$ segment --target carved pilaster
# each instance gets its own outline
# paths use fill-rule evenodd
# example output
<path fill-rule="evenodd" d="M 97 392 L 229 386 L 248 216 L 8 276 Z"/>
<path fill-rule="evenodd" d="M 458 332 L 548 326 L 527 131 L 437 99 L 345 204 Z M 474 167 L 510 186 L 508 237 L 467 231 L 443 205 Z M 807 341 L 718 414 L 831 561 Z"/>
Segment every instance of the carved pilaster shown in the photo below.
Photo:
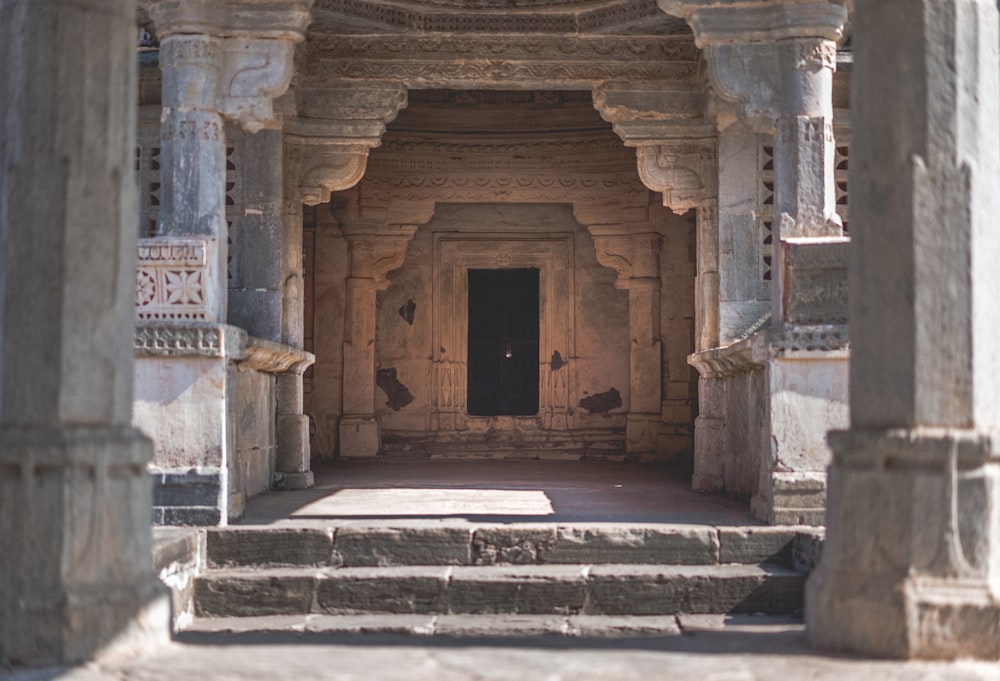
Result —
<path fill-rule="evenodd" d="M 377 311 L 377 291 L 388 287 L 387 273 L 403 264 L 408 243 L 416 230 L 415 226 L 375 229 L 369 226 L 345 225 L 342 229 L 349 244 L 349 273 L 346 298 L 343 355 L 343 415 L 340 426 L 340 455 L 346 457 L 374 457 L 381 449 L 380 427 L 375 411 L 375 354 Z"/>
<path fill-rule="evenodd" d="M 656 452 L 656 436 L 659 430 L 661 402 L 660 293 L 659 260 L 660 236 L 655 233 L 623 233 L 623 229 L 590 227 L 599 263 L 616 271 L 618 275 L 616 287 L 629 291 L 630 381 L 630 404 L 627 419 L 626 448 L 629 456 L 639 458 Z"/>

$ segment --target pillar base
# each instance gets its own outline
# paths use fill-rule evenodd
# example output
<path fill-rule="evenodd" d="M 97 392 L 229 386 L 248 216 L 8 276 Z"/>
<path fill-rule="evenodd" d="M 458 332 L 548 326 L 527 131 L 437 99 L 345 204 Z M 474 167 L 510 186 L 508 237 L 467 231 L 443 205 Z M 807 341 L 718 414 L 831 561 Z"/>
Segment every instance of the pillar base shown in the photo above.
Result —
<path fill-rule="evenodd" d="M 806 618 L 810 641 L 818 649 L 891 658 L 949 660 L 961 658 L 1000 659 L 1000 603 L 995 586 L 983 581 L 918 577 L 901 579 L 876 579 L 855 573 L 832 574 L 822 571 L 822 567 L 808 583 Z"/>
<path fill-rule="evenodd" d="M 279 415 L 276 420 L 277 458 L 276 466 L 277 471 L 287 475 L 291 474 L 308 472 L 310 468 L 311 453 L 309 435 L 309 418 L 301 414 Z"/>
<path fill-rule="evenodd" d="M 341 419 L 339 430 L 340 436 L 340 456 L 344 458 L 369 458 L 377 456 L 381 450 L 381 444 L 380 427 L 377 418 L 373 416 L 369 417 L 348 416 Z"/>
<path fill-rule="evenodd" d="M 657 439 L 662 421 L 660 415 L 634 414 L 629 413 L 627 417 L 626 428 L 626 454 L 628 459 L 641 461 L 654 459 L 657 455 Z"/>
<path fill-rule="evenodd" d="M 813 644 L 822 649 L 891 658 L 950 659 L 969 657 L 1000 660 L 1000 578 L 990 560 L 1000 539 L 1000 466 L 992 463 L 990 439 L 970 429 L 918 429 L 834 431 L 828 438 L 836 456 L 828 474 L 828 525 L 822 559 L 807 583 L 806 620 Z"/>
<path fill-rule="evenodd" d="M 169 641 L 169 599 L 153 571 L 150 522 L 151 486 L 145 466 L 152 453 L 152 443 L 136 430 L 126 427 L 100 428 L 10 428 L 0 431 L 0 543 L 5 548 L 0 553 L 0 651 L 8 663 L 30 665 L 71 664 L 105 652 L 138 648 Z"/>
<path fill-rule="evenodd" d="M 314 472 L 310 470 L 305 472 L 278 473 L 280 478 L 277 484 L 277 488 L 283 490 L 297 490 L 310 489 L 314 487 Z"/>

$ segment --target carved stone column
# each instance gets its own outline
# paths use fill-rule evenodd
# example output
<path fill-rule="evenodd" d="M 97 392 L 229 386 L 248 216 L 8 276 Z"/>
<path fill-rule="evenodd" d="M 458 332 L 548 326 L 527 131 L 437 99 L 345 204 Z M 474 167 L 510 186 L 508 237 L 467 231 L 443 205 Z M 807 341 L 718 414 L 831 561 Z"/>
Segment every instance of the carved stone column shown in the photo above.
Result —
<path fill-rule="evenodd" d="M 136 75 L 134 5 L 127 1 L 40 2 L 16 0 L 0 4 L 0 255 L 0 637 L 0 665 L 67 665 L 118 644 L 139 646 L 168 641 L 169 603 L 153 569 L 151 554 L 151 491 L 146 466 L 153 451 L 149 440 L 131 426 L 133 364 L 131 348 L 134 319 L 136 207 L 134 169 Z M 43 40 L 56 26 L 65 27 L 57 41 Z"/>
<path fill-rule="evenodd" d="M 204 241 L 208 260 L 200 284 L 200 295 L 205 301 L 208 321 L 226 322 L 227 259 L 225 210 L 226 146 L 223 115 L 253 133 L 273 118 L 272 100 L 286 90 L 292 77 L 294 44 L 303 38 L 312 0 L 297 0 L 280 7 L 270 6 L 247 11 L 248 0 L 227 0 L 209 5 L 197 0 L 141 0 L 155 24 L 160 42 L 160 65 L 163 72 L 161 143 L 161 199 L 157 235 L 167 237 L 197 237 Z"/>
<path fill-rule="evenodd" d="M 252 134 L 275 124 L 272 100 L 283 93 L 291 81 L 295 43 L 302 40 L 312 0 L 265 4 L 251 0 L 141 0 L 157 30 L 163 74 L 163 123 L 161 129 L 161 207 L 156 237 L 141 240 L 136 304 L 140 327 L 137 336 L 136 423 L 153 437 L 156 444 L 153 472 L 157 487 L 154 520 L 168 524 L 222 524 L 241 513 L 246 490 L 235 484 L 244 468 L 253 464 L 255 478 L 270 486 L 268 460 L 252 453 L 273 448 L 286 432 L 289 403 L 294 406 L 295 391 L 281 385 L 275 434 L 270 423 L 254 431 L 255 443 L 241 452 L 234 395 L 251 377 L 234 373 L 247 343 L 234 341 L 246 335 L 241 328 L 227 326 L 227 226 L 225 218 L 226 150 L 224 119 L 236 122 Z M 252 271 L 258 290 L 241 292 L 233 320 L 242 322 L 269 341 L 284 341 L 282 311 L 277 295 L 283 282 L 274 262 Z M 280 164 L 277 173 L 259 173 L 255 199 L 281 205 Z M 265 154 L 281 147 L 277 132 L 269 130 L 246 145 Z M 267 252 L 257 262 L 280 255 L 281 248 L 265 249 L 273 231 L 262 229 L 263 235 L 251 244 Z M 269 368 L 261 372 L 277 374 L 279 384 L 289 379 Z M 260 385 L 270 385 L 271 378 L 259 377 Z M 250 319 L 253 309 L 262 314 Z"/>
<path fill-rule="evenodd" d="M 660 292 L 659 259 L 660 235 L 654 232 L 629 233 L 621 226 L 590 226 L 598 261 L 619 273 L 615 286 L 629 291 L 629 330 L 630 340 L 629 373 L 630 395 L 626 429 L 626 451 L 629 457 L 640 459 L 657 451 L 657 437 L 662 420 L 661 411 L 662 362 L 660 334 Z"/>
<path fill-rule="evenodd" d="M 376 379 L 375 354 L 377 316 L 377 292 L 390 286 L 385 274 L 403 264 L 408 243 L 417 229 L 413 226 L 398 226 L 394 228 L 375 228 L 347 224 L 341 227 L 349 245 L 349 276 L 346 283 L 346 295 L 343 356 L 343 413 L 339 427 L 340 455 L 344 457 L 375 457 L 381 450 L 380 424 L 375 413 Z"/>
<path fill-rule="evenodd" d="M 1000 397 L 995 384 L 1000 371 L 999 232 L 996 223 L 1000 177 L 998 14 L 994 0 L 920 0 L 906 3 L 858 3 L 854 34 L 852 225 L 850 284 L 852 336 L 850 430 L 829 434 L 834 457 L 830 471 L 827 536 L 820 565 L 808 583 L 806 615 L 811 638 L 818 647 L 883 656 L 917 658 L 1000 658 Z"/>
<path fill-rule="evenodd" d="M 829 457 L 823 435 L 846 422 L 846 239 L 835 211 L 832 79 L 836 61 L 836 45 L 848 13 L 841 4 L 819 0 L 790 3 L 767 0 L 730 5 L 707 0 L 658 0 L 662 9 L 687 19 L 704 54 L 713 93 L 724 102 L 715 106 L 720 128 L 720 184 L 725 180 L 719 243 L 729 265 L 721 267 L 720 349 L 704 349 L 690 360 L 706 373 L 704 404 L 721 409 L 719 425 L 696 450 L 707 455 L 706 462 L 723 462 L 734 443 L 746 443 L 744 469 L 763 471 L 758 479 L 719 477 L 720 466 L 707 465 L 705 479 L 752 496 L 752 511 L 770 522 L 821 522 L 826 467 Z M 752 214 L 738 206 L 750 196 L 734 196 L 730 183 L 740 190 L 759 171 L 757 142 L 747 131 L 776 135 L 773 147 L 775 220 L 771 223 L 772 254 L 757 258 L 761 240 Z M 771 284 L 770 323 L 760 310 L 762 261 Z M 720 373 L 712 368 L 747 350 L 751 361 L 735 363 L 736 371 Z M 762 433 L 745 417 L 748 409 L 766 423 Z M 736 108 L 737 123 L 729 120 L 727 104 Z"/>
<path fill-rule="evenodd" d="M 775 187 L 774 261 L 776 272 L 772 300 L 772 323 L 788 322 L 787 299 L 802 294 L 802 285 L 790 274 L 784 246 L 791 240 L 814 239 L 817 249 L 842 239 L 842 229 L 835 204 L 832 86 L 836 60 L 836 43 L 848 15 L 844 6 L 823 0 L 791 4 L 768 0 L 735 8 L 702 1 L 659 0 L 661 8 L 686 16 L 705 55 L 709 77 L 717 95 L 739 105 L 740 119 L 762 132 L 775 131 L 774 157 Z"/>

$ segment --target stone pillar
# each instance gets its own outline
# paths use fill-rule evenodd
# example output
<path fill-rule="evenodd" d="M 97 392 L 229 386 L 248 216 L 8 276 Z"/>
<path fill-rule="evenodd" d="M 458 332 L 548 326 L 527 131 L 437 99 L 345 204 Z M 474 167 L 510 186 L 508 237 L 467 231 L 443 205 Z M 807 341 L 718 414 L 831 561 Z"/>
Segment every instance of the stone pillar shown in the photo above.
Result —
<path fill-rule="evenodd" d="M 403 264 L 408 243 L 417 229 L 413 226 L 377 228 L 345 224 L 342 229 L 348 241 L 349 275 L 346 281 L 346 293 L 343 356 L 343 413 L 339 427 L 340 453 L 342 457 L 373 457 L 381 452 L 381 432 L 375 409 L 376 379 L 375 354 L 377 315 L 377 292 L 390 286 L 385 274 Z"/>
<path fill-rule="evenodd" d="M 626 426 L 626 454 L 631 458 L 639 459 L 655 455 L 657 450 L 657 437 L 662 419 L 661 412 L 662 360 L 660 334 L 660 293 L 659 258 L 660 236 L 644 225 L 642 230 L 631 234 L 625 226 L 591 226 L 589 228 L 594 241 L 597 259 L 602 265 L 616 270 L 618 277 L 615 287 L 629 291 L 629 330 L 630 344 L 629 367 L 629 407 Z"/>
<path fill-rule="evenodd" d="M 835 208 L 832 83 L 837 41 L 848 15 L 843 4 L 818 0 L 791 3 L 774 0 L 757 0 L 735 5 L 706 0 L 657 0 L 662 9 L 687 19 L 703 52 L 714 95 L 723 100 L 715 106 L 720 129 L 720 253 L 726 264 L 720 263 L 720 348 L 704 350 L 690 359 L 706 378 L 719 379 L 709 402 L 722 407 L 722 438 L 715 437 L 713 446 L 745 443 L 745 456 L 733 470 L 761 471 L 761 475 L 722 481 L 728 489 L 751 495 L 754 515 L 772 522 L 813 523 L 821 521 L 825 479 L 823 471 L 829 459 L 824 432 L 845 425 L 847 396 L 846 263 L 847 246 Z M 774 134 L 775 218 L 771 225 L 772 255 L 761 254 L 755 214 L 757 186 L 747 188 L 748 179 L 757 177 L 758 134 Z M 762 301 L 770 293 L 770 320 Z M 713 454 L 715 461 L 729 455 L 724 449 Z M 770 290 L 760 284 L 769 272 Z M 766 426 L 757 433 L 758 419 Z M 746 418 L 747 410 L 760 417 Z"/>
<path fill-rule="evenodd" d="M 342 457 L 368 457 L 377 455 L 381 447 L 379 423 L 374 412 L 375 396 L 376 288 L 374 274 L 374 234 L 355 234 L 347 236 L 349 247 L 349 276 L 346 282 L 346 293 L 343 356 L 343 414 L 340 424 L 340 453 Z"/>
<path fill-rule="evenodd" d="M 137 307 L 140 354 L 136 375 L 136 422 L 155 438 L 156 448 L 153 470 L 157 486 L 154 519 L 167 524 L 224 524 L 241 511 L 240 493 L 229 476 L 239 470 L 234 420 L 235 366 L 253 343 L 243 329 L 228 325 L 227 228 L 225 220 L 226 142 L 223 120 L 230 120 L 253 134 L 275 124 L 272 101 L 286 90 L 292 77 L 294 44 L 302 40 L 312 0 L 265 3 L 248 0 L 140 0 L 156 27 L 163 73 L 163 124 L 161 130 L 161 206 L 156 238 L 141 240 Z M 282 284 L 277 256 L 280 237 L 276 232 L 282 192 L 280 161 L 276 168 L 249 170 L 251 198 L 260 212 L 257 234 L 247 234 L 244 266 L 259 290 L 238 292 L 233 318 L 270 343 L 282 339 L 282 307 L 275 296 Z M 247 148 L 266 155 L 280 149 L 280 133 L 270 130 L 247 142 Z M 247 153 L 247 163 L 256 162 L 255 153 Z"/>
<path fill-rule="evenodd" d="M 1000 397 L 995 384 L 1000 371 L 999 232 L 996 228 L 1000 179 L 998 129 L 998 20 L 995 0 L 921 0 L 904 3 L 859 3 L 854 24 L 852 230 L 850 281 L 852 334 L 850 430 L 829 434 L 834 457 L 829 476 L 826 541 L 820 565 L 807 584 L 807 621 L 811 639 L 820 648 L 899 658 L 1000 658 L 1000 459 L 995 438 L 1000 429 Z"/>
<path fill-rule="evenodd" d="M 13 0 L 0 5 L 0 188 L 0 547 L 0 663 L 43 665 L 74 663 L 114 644 L 139 644 L 167 640 L 170 607 L 153 570 L 151 555 L 151 498 L 146 466 L 152 451 L 150 441 L 130 426 L 133 376 L 132 340 L 137 208 L 134 173 L 136 59 L 134 4 L 126 0 L 39 3 L 32 0 Z"/>
<path fill-rule="evenodd" d="M 209 321 L 224 322 L 226 318 L 226 263 L 227 257 L 225 208 L 226 144 L 223 120 L 216 101 L 222 63 L 222 42 L 210 35 L 184 34 L 161 36 L 160 65 L 163 72 L 161 142 L 161 202 L 156 235 L 168 237 L 202 237 L 207 253 L 207 265 L 200 286 Z"/>
<path fill-rule="evenodd" d="M 284 285 L 282 334 L 285 343 L 301 348 L 304 340 L 304 288 L 302 253 L 302 205 L 328 204 L 332 192 L 349 189 L 363 177 L 370 149 L 379 145 L 386 126 L 406 104 L 406 88 L 398 84 L 383 84 L 375 87 L 341 89 L 332 100 L 328 92 L 296 91 L 296 109 L 300 116 L 289 116 L 285 122 L 286 177 L 282 267 Z M 372 456 L 380 450 L 380 439 L 374 413 L 374 311 L 376 285 L 369 282 L 376 270 L 369 258 L 375 252 L 362 243 L 358 250 L 356 275 L 353 254 L 345 319 L 349 320 L 358 311 L 357 325 L 345 324 L 348 334 L 370 335 L 371 346 L 362 352 L 362 356 L 344 354 L 345 370 L 372 377 L 361 385 L 361 394 L 355 395 L 353 390 L 358 384 L 345 380 L 345 395 L 352 394 L 350 406 L 345 402 L 345 420 L 340 430 L 348 433 L 347 456 Z M 311 486 L 309 423 L 302 406 L 302 374 L 279 377 L 278 469 L 283 475 L 283 486 Z"/>

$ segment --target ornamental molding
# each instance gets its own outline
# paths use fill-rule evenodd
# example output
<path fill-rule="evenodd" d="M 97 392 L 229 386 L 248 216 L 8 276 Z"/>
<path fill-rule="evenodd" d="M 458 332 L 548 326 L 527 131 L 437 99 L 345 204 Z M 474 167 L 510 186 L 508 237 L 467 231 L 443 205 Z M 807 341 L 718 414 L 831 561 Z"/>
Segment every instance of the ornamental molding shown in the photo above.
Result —
<path fill-rule="evenodd" d="M 225 324 L 195 323 L 140 323 L 136 328 L 134 336 L 134 350 L 137 358 L 162 357 L 197 357 L 242 359 L 245 355 L 248 336 L 243 329 Z"/>
<path fill-rule="evenodd" d="M 483 12 L 484 3 L 470 0 L 405 0 L 388 5 L 357 0 L 318 0 L 316 12 L 325 24 L 339 25 L 378 26 L 388 30 L 400 31 L 449 32 L 535 33 L 539 32 L 572 34 L 590 31 L 609 32 L 615 28 L 641 26 L 657 33 L 685 31 L 685 24 L 661 13 L 654 0 L 615 0 L 599 3 L 576 0 L 503 0 L 489 2 L 489 12 Z"/>
<path fill-rule="evenodd" d="M 550 88 L 553 84 L 587 90 L 595 83 L 612 80 L 694 83 L 700 76 L 697 51 L 690 38 L 634 36 L 614 37 L 535 38 L 515 35 L 499 37 L 413 36 L 404 35 L 368 36 L 317 34 L 307 47 L 302 63 L 302 83 L 308 87 L 320 88 L 354 80 L 396 82 L 418 88 L 472 89 Z"/>
<path fill-rule="evenodd" d="M 596 203 L 618 206 L 619 216 L 622 205 L 645 206 L 649 198 L 648 190 L 632 174 L 594 178 L 557 178 L 541 175 L 534 177 L 512 177 L 508 174 L 476 175 L 458 173 L 451 175 L 424 177 L 415 176 L 403 178 L 366 177 L 362 185 L 362 200 L 365 205 L 424 204 L 431 202 L 453 202 L 464 203 L 505 201 L 528 203 Z"/>
<path fill-rule="evenodd" d="M 245 352 L 245 358 L 238 362 L 239 370 L 252 370 L 272 374 L 292 374 L 300 376 L 315 362 L 315 357 L 312 353 L 287 345 L 253 337 L 248 337 Z"/>
<path fill-rule="evenodd" d="M 847 9 L 840 2 L 764 0 L 728 6 L 713 0 L 658 0 L 659 7 L 669 14 L 685 18 L 694 33 L 697 47 L 705 47 L 712 44 L 765 42 L 804 37 L 836 41 L 841 39 L 848 15 Z"/>
<path fill-rule="evenodd" d="M 157 37 L 160 41 L 173 34 L 198 34 L 222 37 L 283 39 L 295 42 L 301 41 L 306 29 L 312 20 L 311 11 L 314 0 L 213 0 L 209 3 L 202 0 L 139 0 L 139 7 L 147 12 L 155 25 Z"/>

